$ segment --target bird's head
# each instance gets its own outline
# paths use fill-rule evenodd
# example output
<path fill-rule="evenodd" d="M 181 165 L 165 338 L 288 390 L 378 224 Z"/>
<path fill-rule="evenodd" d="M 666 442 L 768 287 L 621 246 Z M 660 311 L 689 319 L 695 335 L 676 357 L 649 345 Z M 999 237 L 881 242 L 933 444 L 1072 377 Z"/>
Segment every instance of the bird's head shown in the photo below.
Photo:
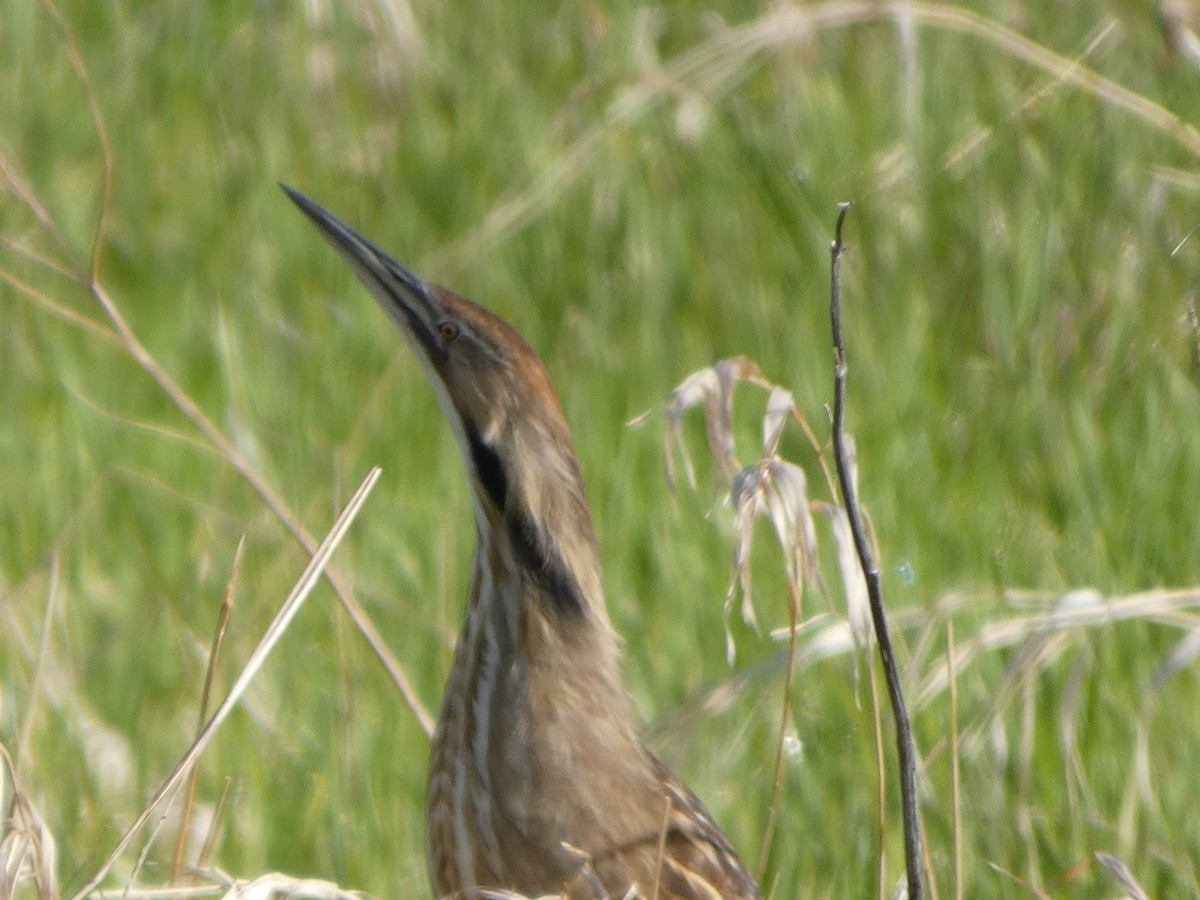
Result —
<path fill-rule="evenodd" d="M 396 325 L 418 358 L 461 447 L 472 483 L 476 519 L 482 538 L 501 529 L 533 583 L 563 607 L 602 607 L 594 536 L 580 473 L 567 426 L 541 360 L 521 335 L 499 316 L 443 287 L 427 283 L 337 217 L 303 195 L 285 186 L 284 190 L 342 256 Z"/>

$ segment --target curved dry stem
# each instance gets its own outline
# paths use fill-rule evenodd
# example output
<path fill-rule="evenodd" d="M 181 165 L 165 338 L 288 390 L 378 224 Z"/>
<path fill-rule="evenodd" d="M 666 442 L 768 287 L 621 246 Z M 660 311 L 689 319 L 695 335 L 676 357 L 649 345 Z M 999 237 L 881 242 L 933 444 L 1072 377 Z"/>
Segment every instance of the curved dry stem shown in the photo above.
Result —
<path fill-rule="evenodd" d="M 1200 159 L 1200 130 L 1157 102 L 982 15 L 950 4 L 867 0 L 852 0 L 808 6 L 779 6 L 745 25 L 723 30 L 717 36 L 644 75 L 617 95 L 600 121 L 586 129 L 546 165 L 501 197 L 479 224 L 440 254 L 445 262 L 469 261 L 523 229 L 591 166 L 610 133 L 625 129 L 651 113 L 661 102 L 683 95 L 717 96 L 745 78 L 750 65 L 766 51 L 778 51 L 819 33 L 902 17 L 937 30 L 970 36 L 1019 61 L 1122 111 L 1175 142 Z"/>
<path fill-rule="evenodd" d="M 225 436 L 163 369 L 140 341 L 103 284 L 100 275 L 106 225 L 113 193 L 113 158 L 102 114 L 94 90 L 70 27 L 52 0 L 42 0 L 59 29 L 86 97 L 101 148 L 103 164 L 103 182 L 101 208 L 93 238 L 89 273 L 81 279 L 109 319 L 115 334 L 63 307 L 3 270 L 0 277 L 62 318 L 114 342 L 140 366 L 217 451 L 247 482 L 310 555 L 316 551 L 317 543 L 262 475 L 254 469 Z M 433 719 L 417 696 L 404 670 L 388 649 L 378 631 L 337 574 L 331 568 L 325 574 L 343 606 L 390 676 L 427 737 L 432 735 Z M 43 224 L 53 234 L 60 233 L 40 203 L 32 195 L 23 202 L 32 209 L 42 211 L 46 218 Z"/>
<path fill-rule="evenodd" d="M 0 278 L 19 293 L 34 301 L 55 317 L 86 331 L 93 336 L 119 349 L 123 349 L 120 339 L 115 333 L 101 324 L 63 305 L 5 269 L 0 269 Z"/>
<path fill-rule="evenodd" d="M 333 524 L 325 538 L 315 550 L 306 568 L 270 624 L 227 694 L 179 762 L 89 882 L 71 900 L 82 900 L 96 890 L 120 856 L 163 803 L 177 791 L 186 775 L 212 739 L 216 732 L 241 699 L 252 680 L 284 633 L 324 571 L 333 553 L 344 537 L 378 479 L 381 470 L 375 468 L 369 473 Z"/>

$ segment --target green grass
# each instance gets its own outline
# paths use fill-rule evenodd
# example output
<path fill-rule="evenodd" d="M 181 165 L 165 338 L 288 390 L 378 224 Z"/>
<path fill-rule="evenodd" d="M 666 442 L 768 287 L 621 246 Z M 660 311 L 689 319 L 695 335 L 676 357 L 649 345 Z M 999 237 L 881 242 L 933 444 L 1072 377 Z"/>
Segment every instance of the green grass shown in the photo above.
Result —
<path fill-rule="evenodd" d="M 1200 242 L 1169 252 L 1200 219 L 1197 151 L 1178 135 L 952 24 L 942 7 L 921 7 L 909 51 L 889 18 L 826 26 L 771 48 L 687 62 L 763 13 L 754 4 L 568 5 L 526 14 L 516 5 L 413 4 L 414 31 L 389 19 L 390 4 L 198 4 L 170 1 L 66 8 L 112 145 L 114 192 L 104 227 L 102 280 L 147 351 L 318 536 L 373 464 L 385 474 L 335 561 L 431 709 L 436 706 L 458 624 L 473 536 L 458 451 L 414 362 L 348 271 L 274 185 L 283 180 L 316 198 L 417 269 L 481 301 L 514 322 L 543 356 L 572 425 L 601 541 L 610 611 L 625 640 L 625 672 L 657 746 L 707 802 L 751 865 L 759 855 L 780 734 L 779 645 L 738 625 L 735 672 L 725 666 L 722 612 L 733 536 L 694 422 L 686 433 L 701 470 L 698 496 L 666 485 L 659 418 L 624 427 L 693 370 L 744 353 L 789 389 L 823 440 L 829 399 L 828 246 L 837 200 L 852 199 L 845 270 L 850 420 L 911 696 L 941 662 L 950 617 L 961 649 L 985 628 L 1046 609 L 1061 591 L 1088 586 L 1107 596 L 1200 583 L 1200 390 L 1184 300 L 1197 292 Z M 194 728 L 207 648 L 240 537 L 246 552 L 218 683 L 227 686 L 307 559 L 276 515 L 125 351 L 56 315 L 9 280 L 0 285 L 0 742 L 13 753 L 29 728 L 22 778 L 58 842 L 64 888 L 83 885 L 186 747 Z M 1054 897 L 1108 897 L 1119 889 L 1090 854 L 1117 852 L 1153 897 L 1200 896 L 1200 730 L 1191 726 L 1200 695 L 1194 663 L 1156 687 L 1151 676 L 1197 620 L 1186 602 L 1177 609 L 979 651 L 958 677 L 965 895 L 982 898 L 1026 895 L 1001 869 Z M 212 806 L 226 777 L 232 786 L 214 862 L 242 877 L 280 869 L 391 897 L 426 895 L 422 816 L 427 740 L 327 587 L 319 588 L 201 763 L 198 802 Z M 0 38 L 0 150 L 64 234 L 63 250 L 9 190 L 0 206 L 0 271 L 107 328 L 96 299 L 22 250 L 84 270 L 101 205 L 102 152 L 62 34 L 40 3 L 9 4 Z M 872 897 L 879 851 L 871 702 L 849 655 L 798 672 L 792 725 L 803 752 L 789 759 L 765 883 L 772 897 Z M 971 7 L 1064 58 L 1074 58 L 1187 123 L 1200 123 L 1200 68 L 1168 55 L 1155 18 L 1137 5 L 994 3 Z M 928 847 L 941 896 L 954 896 L 949 699 L 943 691 L 915 710 Z M 778 562 L 765 527 L 757 539 L 755 604 L 766 629 L 787 623 Z M 684 717 L 689 702 L 741 672 L 762 672 L 720 713 Z M 887 882 L 899 877 L 902 857 L 889 739 Z M 757 436 L 757 395 L 743 388 L 738 421 L 746 458 Z M 162 881 L 170 839 L 151 851 L 143 880 Z M 1005 600 L 1012 589 L 1043 592 L 1032 611 Z M 787 435 L 784 453 L 812 466 L 800 434 Z"/>

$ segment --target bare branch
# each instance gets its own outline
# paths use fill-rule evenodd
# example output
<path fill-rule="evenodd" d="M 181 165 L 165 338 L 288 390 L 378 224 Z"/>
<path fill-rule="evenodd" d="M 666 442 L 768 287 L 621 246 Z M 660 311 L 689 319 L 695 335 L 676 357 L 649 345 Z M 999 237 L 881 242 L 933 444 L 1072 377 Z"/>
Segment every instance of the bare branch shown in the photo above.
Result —
<path fill-rule="evenodd" d="M 916 759 L 910 724 L 888 631 L 882 600 L 879 575 L 862 523 L 855 482 L 852 476 L 845 430 L 845 385 L 847 373 L 841 323 L 840 288 L 840 262 L 844 250 L 843 227 L 849 204 L 841 203 L 834 238 L 831 247 L 831 314 L 834 363 L 833 443 L 838 476 L 845 508 L 862 570 L 866 579 L 871 612 L 896 726 L 905 840 L 906 869 L 909 900 L 923 899 L 921 835 L 916 793 Z"/>

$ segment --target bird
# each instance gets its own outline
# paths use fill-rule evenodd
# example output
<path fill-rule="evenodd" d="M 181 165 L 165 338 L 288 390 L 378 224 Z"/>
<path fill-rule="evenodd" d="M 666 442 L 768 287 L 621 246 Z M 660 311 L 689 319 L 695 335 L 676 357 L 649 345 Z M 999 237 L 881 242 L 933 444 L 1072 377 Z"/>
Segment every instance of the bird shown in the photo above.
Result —
<path fill-rule="evenodd" d="M 426 799 L 426 854 L 433 891 L 440 898 L 483 898 L 503 892 L 584 900 L 608 898 L 761 900 L 760 890 L 717 824 L 694 794 L 641 741 L 636 713 L 620 672 L 618 640 L 606 610 L 596 536 L 571 435 L 544 365 L 523 335 L 499 316 L 444 287 L 425 281 L 333 214 L 294 189 L 281 185 L 390 317 L 421 364 L 463 455 L 477 536 L 466 610 L 433 736 Z"/>

